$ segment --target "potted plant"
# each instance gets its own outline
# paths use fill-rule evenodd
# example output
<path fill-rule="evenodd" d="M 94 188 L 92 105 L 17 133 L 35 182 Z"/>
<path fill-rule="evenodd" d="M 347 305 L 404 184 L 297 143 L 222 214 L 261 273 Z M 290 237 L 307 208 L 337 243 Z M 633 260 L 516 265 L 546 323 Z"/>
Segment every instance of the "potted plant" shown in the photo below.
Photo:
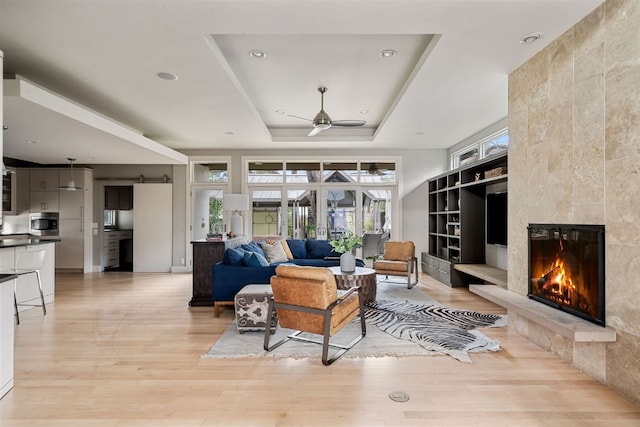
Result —
<path fill-rule="evenodd" d="M 347 273 L 351 273 L 355 271 L 355 249 L 362 246 L 362 237 L 356 235 L 350 231 L 335 240 L 329 242 L 335 252 L 342 253 L 340 260 L 340 267 L 342 272 Z"/>

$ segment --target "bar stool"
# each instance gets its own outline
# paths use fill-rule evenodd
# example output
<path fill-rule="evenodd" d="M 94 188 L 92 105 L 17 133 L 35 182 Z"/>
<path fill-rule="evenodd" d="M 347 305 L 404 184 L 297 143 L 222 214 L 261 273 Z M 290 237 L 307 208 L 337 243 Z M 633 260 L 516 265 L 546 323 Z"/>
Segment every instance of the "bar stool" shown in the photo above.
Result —
<path fill-rule="evenodd" d="M 44 315 L 46 315 L 46 308 L 40 274 L 40 270 L 44 264 L 45 250 L 35 251 L 18 252 L 15 263 L 15 268 L 4 272 L 10 274 L 14 274 L 18 276 L 23 276 L 29 274 L 35 274 L 37 281 L 41 300 L 41 304 L 37 304 L 17 303 L 16 291 L 18 279 L 16 279 L 14 287 L 14 302 L 17 324 L 20 324 L 18 309 L 18 306 L 29 306 L 36 307 L 41 306 L 43 310 Z"/>

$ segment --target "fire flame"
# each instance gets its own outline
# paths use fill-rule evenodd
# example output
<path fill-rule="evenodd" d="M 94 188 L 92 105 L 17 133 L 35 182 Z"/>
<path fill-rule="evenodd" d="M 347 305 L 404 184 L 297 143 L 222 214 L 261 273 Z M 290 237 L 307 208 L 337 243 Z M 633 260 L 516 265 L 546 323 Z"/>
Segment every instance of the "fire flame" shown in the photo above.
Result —
<path fill-rule="evenodd" d="M 557 301 L 567 304 L 571 304 L 577 292 L 576 286 L 573 283 L 571 278 L 567 274 L 563 261 L 558 257 L 552 264 L 549 269 L 547 274 L 544 275 L 544 282 L 541 289 L 548 294 L 552 294 Z"/>

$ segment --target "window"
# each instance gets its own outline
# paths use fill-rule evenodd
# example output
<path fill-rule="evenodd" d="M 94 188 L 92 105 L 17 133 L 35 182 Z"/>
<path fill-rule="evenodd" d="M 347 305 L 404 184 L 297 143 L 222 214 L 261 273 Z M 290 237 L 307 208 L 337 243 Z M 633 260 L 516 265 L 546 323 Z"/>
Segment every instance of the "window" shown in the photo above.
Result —
<path fill-rule="evenodd" d="M 226 162 L 192 162 L 192 182 L 203 183 L 229 183 L 229 178 L 228 168 Z"/>
<path fill-rule="evenodd" d="M 469 145 L 455 152 L 451 156 L 451 169 L 455 169 L 474 162 L 477 160 L 502 153 L 507 151 L 509 139 L 508 130 L 505 128 Z"/>

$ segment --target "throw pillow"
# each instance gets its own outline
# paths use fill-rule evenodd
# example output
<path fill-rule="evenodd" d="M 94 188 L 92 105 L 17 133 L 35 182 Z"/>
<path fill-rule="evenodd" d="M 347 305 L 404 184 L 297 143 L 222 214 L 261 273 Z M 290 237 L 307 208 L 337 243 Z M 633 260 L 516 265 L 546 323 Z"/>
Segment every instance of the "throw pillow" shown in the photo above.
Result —
<path fill-rule="evenodd" d="M 338 257 L 342 254 L 332 251 L 334 250 L 327 240 L 307 239 L 306 244 L 307 257 L 314 259 L 323 259 L 326 257 Z"/>
<path fill-rule="evenodd" d="M 290 249 L 294 259 L 306 259 L 307 255 L 305 243 L 305 240 L 299 239 L 287 239 L 286 241 Z"/>
<path fill-rule="evenodd" d="M 267 242 L 262 243 L 262 248 L 265 254 L 265 256 L 269 264 L 277 262 L 284 262 L 289 261 L 280 241 L 276 241 L 272 244 L 268 244 Z"/>
<path fill-rule="evenodd" d="M 254 252 L 245 252 L 244 257 L 244 262 L 245 266 L 252 267 L 265 267 L 269 265 L 268 261 L 264 257 L 258 253 Z"/>
<path fill-rule="evenodd" d="M 243 265 L 243 259 L 245 251 L 240 248 L 228 248 L 224 253 L 222 262 L 226 265 L 230 265 L 239 266 Z"/>
<path fill-rule="evenodd" d="M 266 242 L 271 245 L 275 243 L 276 241 L 280 242 L 281 245 L 284 251 L 287 256 L 287 259 L 290 260 L 294 258 L 294 257 L 288 245 L 286 240 L 281 240 L 267 239 Z"/>
<path fill-rule="evenodd" d="M 246 251 L 258 253 L 264 257 L 265 255 L 261 247 L 258 243 L 252 241 L 246 244 L 241 245 L 241 248 L 245 250 Z"/>

